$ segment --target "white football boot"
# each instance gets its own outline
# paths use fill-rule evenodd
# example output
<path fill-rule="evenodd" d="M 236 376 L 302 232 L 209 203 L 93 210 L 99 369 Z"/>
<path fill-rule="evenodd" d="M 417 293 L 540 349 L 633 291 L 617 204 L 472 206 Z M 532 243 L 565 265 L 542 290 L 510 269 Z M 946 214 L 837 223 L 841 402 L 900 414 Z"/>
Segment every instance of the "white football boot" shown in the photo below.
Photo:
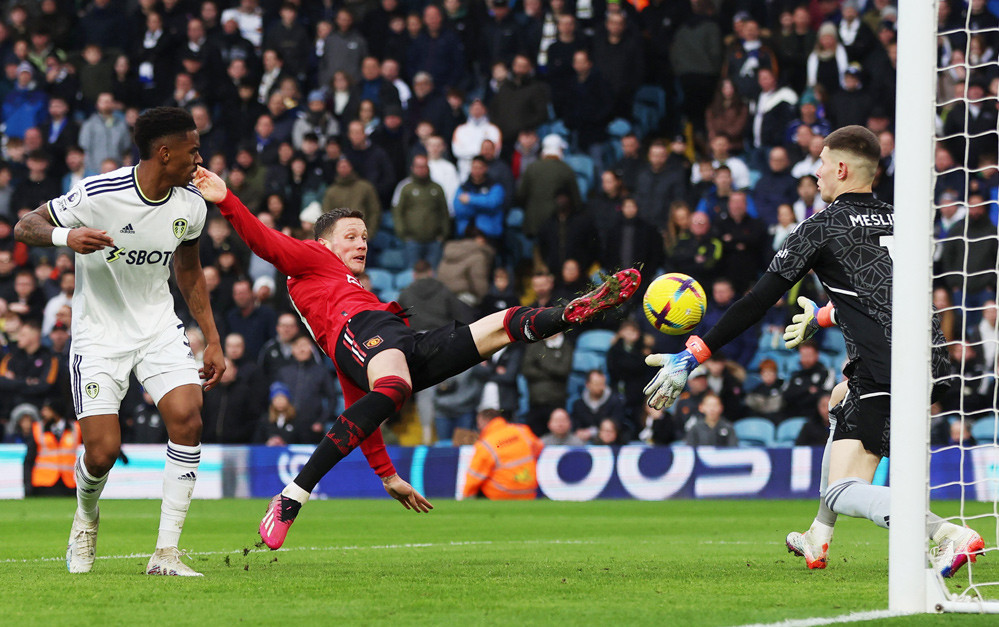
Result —
<path fill-rule="evenodd" d="M 788 551 L 796 555 L 805 559 L 806 564 L 809 569 L 823 569 L 826 567 L 828 558 L 829 540 L 821 542 L 813 538 L 811 529 L 803 533 L 801 532 L 792 532 L 787 535 L 786 540 L 786 544 Z"/>
<path fill-rule="evenodd" d="M 69 573 L 86 573 L 90 571 L 94 563 L 96 552 L 96 542 L 99 525 L 99 509 L 98 514 L 94 521 L 89 523 L 80 518 L 78 512 L 74 515 L 74 519 L 68 543 L 66 555 L 66 563 Z"/>
<path fill-rule="evenodd" d="M 202 577 L 203 575 L 195 571 L 190 567 L 182 562 L 181 558 L 183 555 L 177 547 L 158 548 L 151 557 L 147 565 L 146 574 L 151 575 L 177 576 L 194 577 Z"/>
<path fill-rule="evenodd" d="M 944 578 L 952 577 L 967 561 L 976 562 L 977 556 L 983 554 L 984 542 L 981 536 L 971 528 L 952 525 L 953 529 L 948 531 L 934 549 L 931 559 L 934 568 Z"/>

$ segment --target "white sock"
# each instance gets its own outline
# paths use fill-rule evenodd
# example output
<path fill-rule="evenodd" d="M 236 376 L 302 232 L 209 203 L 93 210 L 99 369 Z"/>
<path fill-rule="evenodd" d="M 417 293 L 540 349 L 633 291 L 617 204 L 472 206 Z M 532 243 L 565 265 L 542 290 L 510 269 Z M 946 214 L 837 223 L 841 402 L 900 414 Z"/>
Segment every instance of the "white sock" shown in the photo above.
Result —
<path fill-rule="evenodd" d="M 874 486 L 860 478 L 852 477 L 841 479 L 828 487 L 826 493 L 825 500 L 830 509 L 837 513 L 855 517 L 866 518 L 883 528 L 887 528 L 890 510 L 890 489 L 885 486 Z"/>
<path fill-rule="evenodd" d="M 281 495 L 297 501 L 303 505 L 307 503 L 311 494 L 293 482 L 291 482 L 282 490 Z"/>
<path fill-rule="evenodd" d="M 98 514 L 98 501 L 106 483 L 109 473 L 99 478 L 92 476 L 87 470 L 83 461 L 83 452 L 77 459 L 75 467 L 75 477 L 77 485 L 76 491 L 78 503 L 77 511 L 80 518 L 88 522 L 94 521 Z"/>
<path fill-rule="evenodd" d="M 831 528 L 836 524 L 837 514 L 828 507 L 825 500 L 825 496 L 828 489 L 828 479 L 831 456 L 831 447 L 836 426 L 836 419 L 831 417 L 830 420 L 830 432 L 823 453 L 821 465 L 820 482 L 820 502 L 818 511 L 814 522 L 830 527 L 829 535 L 830 539 L 832 534 Z"/>
<path fill-rule="evenodd" d="M 201 445 L 189 446 L 179 445 L 168 441 L 164 475 L 160 525 L 156 548 L 177 547 L 182 530 L 190 505 L 197 476 L 197 468 L 200 461 Z"/>

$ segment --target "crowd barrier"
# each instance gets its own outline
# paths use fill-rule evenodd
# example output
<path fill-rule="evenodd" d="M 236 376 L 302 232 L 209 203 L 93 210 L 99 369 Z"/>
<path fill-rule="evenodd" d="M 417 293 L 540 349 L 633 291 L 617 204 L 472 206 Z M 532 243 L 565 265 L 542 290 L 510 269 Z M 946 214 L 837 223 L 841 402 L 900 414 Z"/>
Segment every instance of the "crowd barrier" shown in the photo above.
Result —
<path fill-rule="evenodd" d="M 545 448 L 537 464 L 541 495 L 553 500 L 584 501 L 598 498 L 656 500 L 678 498 L 801 499 L 817 498 L 822 449 L 809 447 L 773 448 L 656 447 L 641 445 Z M 194 497 L 203 499 L 236 498 L 270 498 L 294 477 L 313 451 L 312 445 L 277 447 L 204 445 Z M 429 498 L 453 498 L 460 494 L 474 447 L 388 447 L 399 474 Z M 999 447 L 985 447 L 968 450 L 944 450 L 931 457 L 931 485 L 941 486 L 932 494 L 933 499 L 960 498 L 961 483 L 973 485 L 976 500 L 992 501 L 999 490 Z M 117 463 L 104 491 L 105 498 L 160 498 L 165 445 L 124 445 L 129 464 Z M 385 498 L 385 491 L 359 451 L 354 451 L 320 482 L 313 498 Z M 0 445 L 0 499 L 24 498 L 23 445 Z"/>

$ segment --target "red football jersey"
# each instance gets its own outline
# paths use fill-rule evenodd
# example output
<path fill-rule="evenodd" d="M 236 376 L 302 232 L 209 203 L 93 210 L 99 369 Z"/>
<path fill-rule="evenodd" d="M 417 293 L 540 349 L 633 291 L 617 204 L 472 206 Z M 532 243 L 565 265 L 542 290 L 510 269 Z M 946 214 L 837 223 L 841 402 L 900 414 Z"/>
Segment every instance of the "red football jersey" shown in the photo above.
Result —
<path fill-rule="evenodd" d="M 317 241 L 301 241 L 264 226 L 230 190 L 225 199 L 217 205 L 224 216 L 254 253 L 274 265 L 277 270 L 288 277 L 289 295 L 294 306 L 319 346 L 335 362 L 335 346 L 346 323 L 354 315 L 363 311 L 382 310 L 398 313 L 403 309 L 395 302 L 383 303 L 372 293 L 366 290 L 338 256 Z M 380 477 L 390 476 L 395 470 L 386 452 L 380 430 L 376 430 L 360 446 L 372 467 Z M 365 393 L 343 376 L 339 376 L 347 407 Z"/>

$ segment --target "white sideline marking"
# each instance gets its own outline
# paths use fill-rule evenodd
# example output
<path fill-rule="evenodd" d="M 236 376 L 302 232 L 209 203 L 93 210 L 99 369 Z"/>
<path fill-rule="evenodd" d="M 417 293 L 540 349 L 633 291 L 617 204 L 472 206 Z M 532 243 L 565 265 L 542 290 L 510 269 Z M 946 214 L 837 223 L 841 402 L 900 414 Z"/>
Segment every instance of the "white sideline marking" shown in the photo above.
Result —
<path fill-rule="evenodd" d="M 876 611 L 859 612 L 833 617 L 822 617 L 802 619 L 790 619 L 774 623 L 760 623 L 741 626 L 744 627 L 812 627 L 824 625 L 849 623 L 904 616 L 909 615 L 908 613 L 885 610 L 874 610 Z"/>
<path fill-rule="evenodd" d="M 247 553 L 265 553 L 304 551 L 347 551 L 445 547 L 493 545 L 513 545 L 547 544 L 552 545 L 562 544 L 573 545 L 591 544 L 595 542 L 580 540 L 527 540 L 525 541 L 456 541 L 444 543 L 411 543 L 384 545 L 358 546 L 356 545 L 342 546 L 281 548 L 276 551 L 264 548 L 257 548 L 249 549 Z M 47 557 L 30 559 L 2 559 L 0 563 L 23 563 L 64 562 L 66 557 Z M 236 555 L 247 552 L 243 549 L 226 551 L 184 552 L 188 556 Z M 148 557 L 150 553 L 133 553 L 120 555 L 96 556 L 96 560 L 106 560 L 144 558 Z"/>

